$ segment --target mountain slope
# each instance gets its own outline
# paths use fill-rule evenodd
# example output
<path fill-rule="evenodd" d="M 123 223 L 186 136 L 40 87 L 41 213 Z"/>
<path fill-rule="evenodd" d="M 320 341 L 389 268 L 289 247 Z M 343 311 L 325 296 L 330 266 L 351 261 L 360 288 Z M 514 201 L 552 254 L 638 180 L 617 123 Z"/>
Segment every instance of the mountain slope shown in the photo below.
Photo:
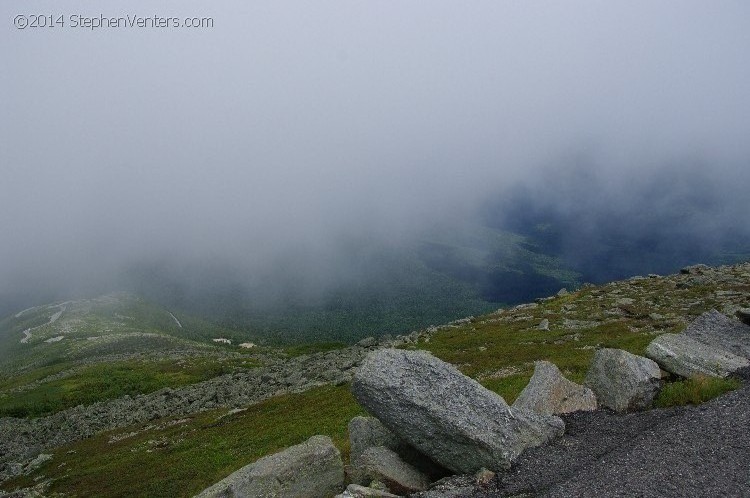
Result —
<path fill-rule="evenodd" d="M 597 347 L 615 347 L 642 354 L 646 345 L 659 333 L 681 331 L 691 319 L 712 308 L 732 316 L 737 308 L 750 305 L 750 263 L 718 268 L 693 268 L 679 275 L 643 277 L 583 288 L 579 291 L 419 331 L 393 339 L 372 340 L 356 346 L 296 357 L 257 367 L 252 375 L 229 375 L 174 391 L 160 391 L 153 396 L 178 400 L 209 385 L 230 385 L 239 392 L 249 390 L 258 379 L 286 386 L 283 396 L 273 396 L 239 411 L 207 397 L 197 413 L 151 420 L 101 433 L 58 448 L 49 448 L 52 460 L 0 486 L 4 489 L 37 484 L 51 491 L 91 497 L 105 492 L 109 496 L 190 496 L 256 458 L 319 433 L 332 435 L 346 457 L 348 450 L 345 425 L 352 416 L 362 412 L 352 398 L 345 383 L 356 364 L 356 359 L 373 347 L 391 346 L 424 349 L 458 366 L 460 370 L 512 402 L 527 383 L 535 360 L 545 359 L 554 362 L 570 380 L 581 381 Z M 28 438 L 43 421 L 31 423 L 10 419 L 0 419 L 9 437 L 22 426 Z M 85 420 L 86 413 L 101 413 L 102 404 L 95 408 L 77 410 L 69 420 Z M 317 385 L 294 393 L 294 386 Z M 538 327 L 545 318 L 549 323 L 549 331 Z"/>

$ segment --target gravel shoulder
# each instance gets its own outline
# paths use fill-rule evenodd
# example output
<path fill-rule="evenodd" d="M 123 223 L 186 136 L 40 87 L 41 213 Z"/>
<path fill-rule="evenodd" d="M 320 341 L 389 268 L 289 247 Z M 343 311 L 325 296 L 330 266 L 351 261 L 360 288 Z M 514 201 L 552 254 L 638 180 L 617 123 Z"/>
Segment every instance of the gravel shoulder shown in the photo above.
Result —
<path fill-rule="evenodd" d="M 474 490 L 472 497 L 525 496 L 568 497 L 630 496 L 653 497 L 750 496 L 750 368 L 739 372 L 744 384 L 739 389 L 699 406 L 653 410 L 623 415 L 604 410 L 586 413 L 576 413 L 564 417 L 567 426 L 565 435 L 549 446 L 529 450 L 520 457 L 509 472 L 499 475 L 485 487 Z"/>

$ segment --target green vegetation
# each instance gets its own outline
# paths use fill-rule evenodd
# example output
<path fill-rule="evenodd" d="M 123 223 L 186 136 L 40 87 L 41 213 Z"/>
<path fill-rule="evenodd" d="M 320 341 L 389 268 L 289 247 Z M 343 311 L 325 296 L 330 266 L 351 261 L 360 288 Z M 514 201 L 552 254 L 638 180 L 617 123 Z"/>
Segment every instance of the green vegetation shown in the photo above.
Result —
<path fill-rule="evenodd" d="M 342 348 L 346 346 L 346 344 L 339 342 L 322 342 L 320 343 L 300 344 L 284 348 L 284 351 L 291 357 L 334 350 Z"/>
<path fill-rule="evenodd" d="M 404 333 L 474 314 L 484 314 L 504 304 L 527 301 L 541 295 L 554 293 L 564 286 L 573 288 L 578 285 L 580 275 L 570 269 L 556 256 L 543 253 L 525 237 L 496 228 L 460 222 L 461 231 L 442 227 L 425 227 L 415 240 L 401 245 L 373 245 L 366 241 L 352 240 L 346 256 L 336 261 L 335 273 L 350 277 L 337 282 L 335 278 L 324 286 L 309 280 L 310 268 L 304 265 L 305 257 L 292 257 L 277 266 L 283 270 L 265 275 L 258 281 L 216 268 L 209 272 L 200 292 L 189 291 L 178 277 L 159 267 L 143 266 L 130 271 L 131 287 L 138 293 L 163 304 L 175 313 L 183 324 L 182 337 L 207 339 L 206 327 L 194 327 L 185 315 L 200 315 L 223 330 L 223 336 L 237 342 L 247 340 L 286 347 L 300 342 L 355 342 L 367 336 Z"/>
<path fill-rule="evenodd" d="M 50 492 L 69 493 L 79 497 L 109 496 L 118 497 L 192 496 L 214 482 L 260 457 L 301 442 L 316 434 L 329 434 L 347 458 L 349 449 L 346 427 L 350 419 L 363 412 L 349 392 L 349 386 L 330 387 L 326 386 L 298 394 L 276 397 L 252 406 L 241 412 L 230 414 L 225 410 L 207 412 L 181 419 L 162 419 L 139 426 L 100 434 L 90 439 L 56 449 L 53 460 L 31 475 L 4 483 L 4 489 L 33 485 L 35 477 L 42 475 L 54 479 Z"/>
<path fill-rule="evenodd" d="M 692 378 L 678 381 L 667 384 L 662 388 L 658 397 L 655 401 L 655 405 L 662 408 L 674 406 L 682 406 L 690 404 L 696 405 L 702 403 L 738 388 L 742 384 L 739 380 L 731 378 L 719 378 L 704 376 L 699 376 Z"/>
<path fill-rule="evenodd" d="M 177 387 L 201 381 L 236 370 L 238 361 L 230 362 L 196 358 L 190 358 L 180 361 L 162 361 L 158 362 L 132 361 L 101 364 L 80 368 L 63 378 L 42 383 L 31 389 L 8 393 L 0 397 L 0 416 L 27 417 L 39 417 L 81 404 L 86 405 L 127 395 L 134 395 L 152 392 L 165 387 Z M 39 372 L 60 373 L 61 367 L 46 367 L 32 375 L 23 376 L 24 380 L 39 379 Z M 4 383 L 5 386 L 19 386 L 18 378 Z"/>

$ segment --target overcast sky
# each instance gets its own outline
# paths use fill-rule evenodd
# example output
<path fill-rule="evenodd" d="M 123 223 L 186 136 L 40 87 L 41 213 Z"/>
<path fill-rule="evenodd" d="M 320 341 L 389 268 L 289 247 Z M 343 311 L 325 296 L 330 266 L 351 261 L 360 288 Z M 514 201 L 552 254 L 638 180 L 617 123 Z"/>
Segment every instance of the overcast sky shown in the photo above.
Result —
<path fill-rule="evenodd" d="M 0 286 L 7 288 L 97 274 L 143 256 L 164 255 L 183 259 L 220 258 L 261 264 L 284 247 L 308 245 L 324 252 L 337 234 L 355 232 L 395 240 L 424 223 L 451 213 L 470 212 L 476 202 L 520 182 L 536 182 L 551 168 L 565 168 L 580 154 L 593 157 L 609 193 L 623 192 L 630 180 L 650 175 L 662 165 L 686 162 L 712 168 L 730 186 L 747 180 L 750 167 L 750 3 L 743 1 L 512 2 L 498 1 L 345 1 L 103 2 L 3 1 L 0 5 L 0 219 Z M 211 17 L 214 28 L 73 28 L 70 16 Z M 63 15 L 65 27 L 15 29 L 16 15 Z"/>

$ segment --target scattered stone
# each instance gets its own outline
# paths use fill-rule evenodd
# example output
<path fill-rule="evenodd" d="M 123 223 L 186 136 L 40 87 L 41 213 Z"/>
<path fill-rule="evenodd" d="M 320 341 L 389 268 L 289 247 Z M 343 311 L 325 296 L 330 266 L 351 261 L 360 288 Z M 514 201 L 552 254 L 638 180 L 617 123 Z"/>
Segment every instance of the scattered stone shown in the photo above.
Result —
<path fill-rule="evenodd" d="M 584 384 L 594 392 L 600 406 L 606 407 L 619 412 L 645 409 L 650 407 L 659 388 L 661 376 L 658 364 L 651 360 L 622 350 L 605 348 L 597 351 L 594 355 L 591 366 L 587 374 Z"/>
<path fill-rule="evenodd" d="M 747 324 L 745 325 L 750 325 L 750 308 L 742 308 L 736 311 L 736 315 L 742 323 Z"/>
<path fill-rule="evenodd" d="M 417 493 L 410 496 L 413 498 L 465 498 L 474 494 L 476 483 L 476 478 L 471 475 L 454 475 L 440 480 L 433 484 L 428 491 Z"/>
<path fill-rule="evenodd" d="M 565 288 L 561 288 L 557 293 L 556 295 L 559 297 L 567 296 L 569 293 L 569 291 Z"/>
<path fill-rule="evenodd" d="M 563 321 L 563 327 L 567 329 L 579 329 L 592 328 L 598 326 L 600 322 L 585 320 L 574 320 L 565 318 Z"/>
<path fill-rule="evenodd" d="M 495 476 L 495 472 L 493 472 L 487 469 L 483 468 L 474 474 L 476 480 L 476 484 L 480 486 L 486 485 L 490 483 Z"/>
<path fill-rule="evenodd" d="M 689 325 L 683 334 L 706 344 L 714 346 L 743 357 L 750 358 L 750 327 L 735 320 L 731 319 L 714 309 L 701 315 Z"/>
<path fill-rule="evenodd" d="M 253 463 L 242 468 L 200 493 L 196 498 L 258 497 L 279 498 L 310 498 L 336 495 L 344 487 L 344 471 L 340 453 L 328 436 L 313 436 L 305 442 L 282 451 L 262 458 Z"/>
<path fill-rule="evenodd" d="M 592 390 L 568 380 L 561 373 L 557 366 L 547 361 L 537 361 L 535 365 L 534 373 L 527 385 L 513 404 L 513 408 L 531 411 L 544 415 L 555 415 L 580 411 L 591 411 L 597 408 L 596 398 Z"/>
<path fill-rule="evenodd" d="M 669 372 L 687 378 L 699 375 L 705 375 L 717 377 L 725 377 L 739 369 L 750 365 L 750 361 L 745 358 L 738 356 L 714 346 L 709 345 L 694 339 L 686 334 L 663 334 L 654 339 L 646 349 L 647 356 L 655 361 L 663 368 Z"/>
<path fill-rule="evenodd" d="M 334 498 L 399 498 L 399 496 L 383 490 L 363 486 L 356 484 L 350 484 L 343 493 L 335 496 Z"/>
<path fill-rule="evenodd" d="M 621 298 L 616 300 L 615 304 L 619 306 L 626 306 L 633 305 L 636 301 L 632 298 Z"/>
<path fill-rule="evenodd" d="M 429 477 L 402 460 L 396 452 L 383 446 L 367 448 L 357 460 L 356 467 L 352 473 L 352 479 L 359 483 L 369 484 L 374 480 L 382 482 L 391 492 L 403 494 L 426 490 L 430 483 Z"/>
<path fill-rule="evenodd" d="M 513 460 L 526 448 L 542 445 L 565 432 L 563 422 L 558 418 L 510 408 L 501 397 L 461 373 L 453 366 L 423 351 L 385 349 L 374 352 L 367 356 L 354 378 L 352 390 L 357 400 L 371 413 L 400 438 L 432 460 L 457 473 L 470 473 L 485 467 L 489 469 L 508 468 Z"/>
<path fill-rule="evenodd" d="M 696 275 L 703 274 L 706 270 L 710 270 L 710 267 L 704 264 L 699 264 L 695 265 L 683 267 L 680 271 L 681 274 Z"/>
<path fill-rule="evenodd" d="M 549 325 L 550 327 L 550 323 L 548 319 L 543 319 L 537 327 L 538 330 L 550 331 Z"/>
<path fill-rule="evenodd" d="M 654 321 L 659 321 L 664 319 L 665 318 L 663 315 L 656 313 L 651 313 L 650 315 L 649 313 L 649 318 Z"/>
<path fill-rule="evenodd" d="M 366 337 L 358 342 L 357 345 L 363 347 L 367 348 L 375 346 L 378 344 L 378 340 L 373 337 Z"/>

